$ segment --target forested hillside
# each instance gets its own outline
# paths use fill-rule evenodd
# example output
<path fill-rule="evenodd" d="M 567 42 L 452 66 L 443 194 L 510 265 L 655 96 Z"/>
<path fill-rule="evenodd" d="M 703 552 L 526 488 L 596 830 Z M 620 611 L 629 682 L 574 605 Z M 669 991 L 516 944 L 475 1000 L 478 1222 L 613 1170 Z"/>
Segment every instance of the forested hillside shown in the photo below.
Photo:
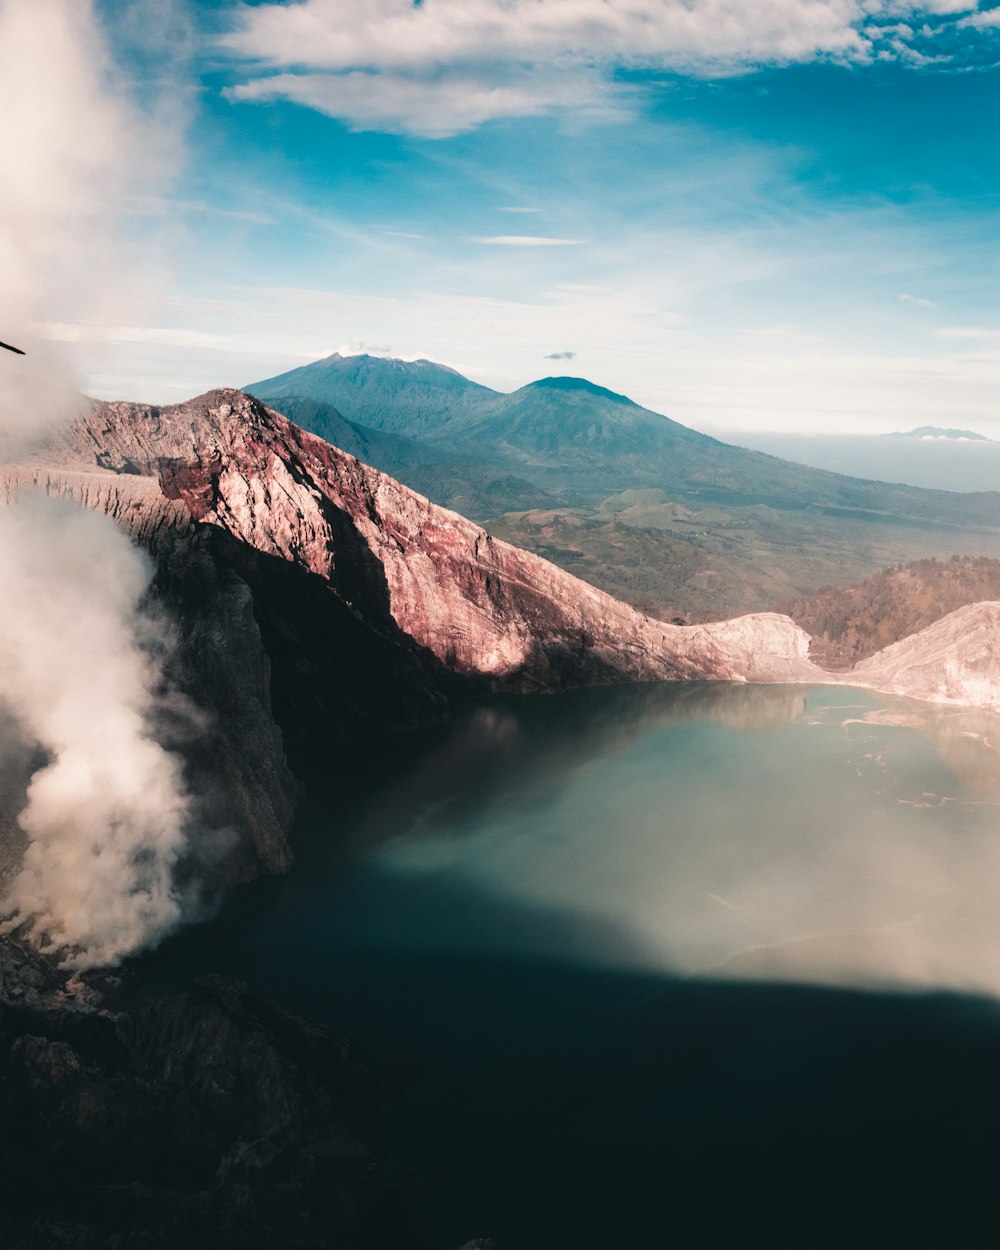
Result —
<path fill-rule="evenodd" d="M 948 560 L 923 559 L 889 568 L 852 587 L 826 587 L 815 595 L 784 604 L 781 608 L 814 638 L 811 657 L 825 667 L 848 668 L 886 646 L 928 626 L 941 617 L 967 604 L 989 600 L 1000 600 L 1000 560 L 985 557 L 955 556 Z"/>

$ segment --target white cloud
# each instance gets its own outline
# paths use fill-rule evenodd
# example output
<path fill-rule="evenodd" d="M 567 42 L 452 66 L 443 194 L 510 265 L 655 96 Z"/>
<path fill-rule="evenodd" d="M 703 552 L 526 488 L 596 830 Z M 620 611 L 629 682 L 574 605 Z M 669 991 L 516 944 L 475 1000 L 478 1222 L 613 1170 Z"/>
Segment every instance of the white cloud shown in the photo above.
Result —
<path fill-rule="evenodd" d="M 252 64 L 252 77 L 227 91 L 233 101 L 290 99 L 344 120 L 357 129 L 378 129 L 438 138 L 459 133 L 496 118 L 533 115 L 554 109 L 588 109 L 611 115 L 622 112 L 622 91 L 612 83 L 615 68 L 663 70 L 703 75 L 826 59 L 857 64 L 889 58 L 920 66 L 930 60 L 920 48 L 947 20 L 976 8 L 974 0 L 718 0 L 422 0 L 309 0 L 294 4 L 266 4 L 238 9 L 237 25 L 221 42 L 232 55 Z M 994 23 L 986 12 L 964 20 L 983 27 Z M 932 18 L 925 32 L 906 23 L 913 18 Z"/>
<path fill-rule="evenodd" d="M 913 18 L 924 16 L 948 17 L 966 13 L 977 8 L 978 0 L 923 0 L 915 3 L 914 0 L 890 0 L 884 7 L 888 13 Z"/>
<path fill-rule="evenodd" d="M 923 308 L 927 308 L 934 307 L 934 303 L 930 299 L 903 292 L 898 295 L 898 300 L 903 303 Z"/>
<path fill-rule="evenodd" d="M 226 335 L 198 331 L 182 327 L 156 327 L 90 322 L 63 322 L 49 321 L 36 323 L 31 327 L 39 336 L 54 342 L 88 344 L 152 343 L 180 347 L 220 346 L 228 342 Z"/>
<path fill-rule="evenodd" d="M 866 38 L 859 28 L 869 7 L 856 0 L 758 0 L 753 6 L 737 0 L 619 0 L 612 5 L 603 0 L 426 0 L 418 7 L 409 0 L 310 0 L 297 5 L 268 4 L 243 11 L 241 27 L 224 40 L 231 50 L 269 65 L 295 64 L 336 71 L 362 67 L 415 70 L 450 64 L 484 64 L 504 60 L 534 63 L 566 58 L 677 66 L 809 59 L 821 53 L 854 56 L 865 53 Z"/>
<path fill-rule="evenodd" d="M 360 355 L 377 356 L 392 356 L 392 345 L 377 345 L 364 342 L 356 342 L 358 343 L 342 344 L 335 349 L 336 353 L 342 356 L 356 356 Z M 330 354 L 324 352 L 323 355 Z"/>
<path fill-rule="evenodd" d="M 970 28 L 985 29 L 995 27 L 1000 27 L 1000 7 L 973 14 L 963 19 L 959 24 L 961 28 Z"/>
<path fill-rule="evenodd" d="M 366 68 L 336 74 L 314 73 L 286 73 L 262 77 L 225 89 L 224 96 L 234 102 L 258 102 L 285 98 L 349 123 L 353 129 L 415 134 L 422 137 L 439 139 L 462 133 L 497 118 L 537 116 L 555 107 L 586 111 L 595 117 L 612 118 L 619 114 L 618 93 L 603 86 L 592 72 L 583 70 L 573 73 L 504 71 L 477 77 L 470 69 L 430 77 L 392 71 L 375 72 Z"/>

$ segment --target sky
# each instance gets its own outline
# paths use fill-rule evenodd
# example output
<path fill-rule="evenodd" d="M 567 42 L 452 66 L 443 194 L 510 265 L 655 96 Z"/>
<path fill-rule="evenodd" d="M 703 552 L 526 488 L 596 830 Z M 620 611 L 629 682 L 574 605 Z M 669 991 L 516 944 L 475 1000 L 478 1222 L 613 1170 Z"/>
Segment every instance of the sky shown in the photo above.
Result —
<path fill-rule="evenodd" d="M 93 0 L 94 39 L 105 87 L 123 107 L 144 155 L 107 183 L 102 210 L 114 224 L 92 282 L 113 271 L 116 298 L 96 302 L 77 282 L 53 283 L 30 328 L 99 397 L 175 402 L 218 385 L 242 385 L 337 351 L 431 358 L 503 391 L 554 373 L 586 377 L 692 426 L 873 434 L 935 423 L 1000 436 L 1000 150 L 1000 3 L 944 0 L 304 0 L 277 3 Z M 24 11 L 59 13 L 59 0 L 48 0 Z"/>

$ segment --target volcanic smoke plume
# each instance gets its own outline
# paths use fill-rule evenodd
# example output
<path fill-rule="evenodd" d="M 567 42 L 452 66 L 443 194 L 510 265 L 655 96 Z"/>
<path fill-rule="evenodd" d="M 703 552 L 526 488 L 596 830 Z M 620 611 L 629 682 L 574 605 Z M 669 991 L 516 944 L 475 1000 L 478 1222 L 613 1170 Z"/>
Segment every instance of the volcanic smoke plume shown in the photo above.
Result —
<path fill-rule="evenodd" d="M 68 965 L 78 968 L 106 964 L 158 940 L 178 922 L 182 909 L 172 885 L 173 870 L 184 845 L 188 807 L 177 760 L 149 737 L 161 680 L 149 653 L 157 640 L 155 623 L 140 612 L 150 573 L 144 560 L 105 517 L 51 500 L 33 500 L 0 511 L 0 582 L 5 592 L 0 622 L 0 685 L 5 703 L 28 739 L 43 750 L 49 762 L 34 772 L 19 823 L 30 840 L 21 868 L 0 904 L 12 917 L 6 927 L 22 921 L 42 949 L 71 948 Z"/>
<path fill-rule="evenodd" d="M 166 635 L 140 610 L 150 573 L 144 558 L 107 519 L 41 496 L 0 508 L 0 701 L 42 763 L 31 779 L 19 824 L 29 843 L 0 903 L 5 930 L 19 925 L 45 950 L 67 949 L 66 964 L 79 969 L 112 962 L 157 940 L 179 921 L 182 908 L 171 879 L 184 845 L 189 805 L 178 761 L 150 736 L 161 682 L 158 661 Z M 150 161 L 138 154 L 156 151 L 155 121 L 129 99 L 111 62 L 90 0 L 0 0 L 0 114 L 4 119 L 4 152 L 0 167 L 0 338 L 28 350 L 26 358 L 0 351 L 0 461 L 19 458 L 75 416 L 84 400 L 50 341 L 66 322 L 93 327 L 121 314 L 121 301 L 138 280 L 115 260 L 115 210 L 136 183 L 149 190 Z"/>

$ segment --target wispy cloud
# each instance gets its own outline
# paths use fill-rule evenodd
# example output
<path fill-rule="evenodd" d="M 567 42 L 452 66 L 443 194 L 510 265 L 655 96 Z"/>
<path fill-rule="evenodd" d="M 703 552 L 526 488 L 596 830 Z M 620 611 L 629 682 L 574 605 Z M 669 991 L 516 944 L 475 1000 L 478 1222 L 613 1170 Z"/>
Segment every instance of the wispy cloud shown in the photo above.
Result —
<path fill-rule="evenodd" d="M 544 356 L 543 359 L 550 360 L 571 360 L 576 358 L 577 353 L 574 351 L 562 351 L 560 352 L 555 352 Z"/>
<path fill-rule="evenodd" d="M 543 236 L 499 235 L 501 236 L 478 236 L 471 238 L 469 242 L 493 246 L 516 247 L 542 247 L 577 246 L 583 244 L 586 240 Z"/>
<path fill-rule="evenodd" d="M 948 339 L 977 340 L 987 340 L 1000 339 L 1000 327 L 967 326 L 943 327 L 937 332 L 940 337 Z"/>
<path fill-rule="evenodd" d="M 934 307 L 934 303 L 929 299 L 904 292 L 898 295 L 899 302 L 919 307 L 926 308 Z"/>
<path fill-rule="evenodd" d="M 471 0 L 308 0 L 294 4 L 271 3 L 237 9 L 236 26 L 221 40 L 227 52 L 250 65 L 250 77 L 228 90 L 231 100 L 291 99 L 345 120 L 356 129 L 379 129 L 445 138 L 498 118 L 531 115 L 558 109 L 587 109 L 621 114 L 623 102 L 616 69 L 676 72 L 703 76 L 821 60 L 860 64 L 892 60 L 918 67 L 960 55 L 953 40 L 946 50 L 932 44 L 941 30 L 958 26 L 985 30 L 1000 24 L 1000 10 L 977 12 L 976 0 L 775 0 L 751 5 L 720 0 Z"/>
<path fill-rule="evenodd" d="M 252 224 L 269 225 L 275 224 L 275 217 L 257 211 L 237 209 L 221 205 L 162 196 L 144 195 L 129 195 L 122 197 L 122 205 L 125 212 L 138 216 L 161 216 L 168 217 L 178 213 L 245 221 Z"/>
<path fill-rule="evenodd" d="M 158 327 L 87 322 L 72 323 L 51 321 L 34 323 L 33 329 L 41 337 L 56 342 L 86 344 L 116 344 L 127 343 L 156 344 L 178 347 L 208 347 L 226 345 L 230 339 L 225 334 L 204 332 L 186 328 Z"/>
<path fill-rule="evenodd" d="M 366 355 L 373 356 L 392 356 L 392 348 L 390 344 L 377 345 L 364 342 L 341 344 L 335 349 L 337 354 L 344 356 Z"/>

